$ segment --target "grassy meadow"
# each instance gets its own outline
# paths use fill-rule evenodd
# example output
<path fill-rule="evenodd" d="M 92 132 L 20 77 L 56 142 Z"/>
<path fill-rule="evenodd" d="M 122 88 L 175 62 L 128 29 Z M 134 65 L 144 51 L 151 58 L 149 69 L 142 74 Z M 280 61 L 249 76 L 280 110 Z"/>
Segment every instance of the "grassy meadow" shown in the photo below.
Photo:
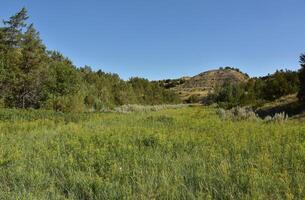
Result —
<path fill-rule="evenodd" d="M 305 195 L 305 125 L 300 122 L 291 120 L 281 123 L 258 120 L 248 120 L 234 121 L 227 119 L 220 119 L 213 108 L 198 106 L 175 109 L 168 109 L 154 112 L 65 114 L 48 111 L 0 110 L 0 199 L 303 199 Z"/>

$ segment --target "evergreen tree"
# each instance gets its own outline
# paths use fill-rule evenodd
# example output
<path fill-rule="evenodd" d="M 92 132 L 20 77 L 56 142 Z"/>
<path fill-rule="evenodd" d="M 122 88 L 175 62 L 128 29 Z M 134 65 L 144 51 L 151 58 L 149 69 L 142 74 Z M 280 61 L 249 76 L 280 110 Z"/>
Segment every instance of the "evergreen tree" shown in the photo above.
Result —
<path fill-rule="evenodd" d="M 23 29 L 27 27 L 27 25 L 26 20 L 29 18 L 27 14 L 27 10 L 24 8 L 22 8 L 19 12 L 12 16 L 9 20 L 3 21 L 4 23 L 4 25 L 8 26 L 3 28 L 4 32 L 5 42 L 7 46 L 12 47 L 18 47 L 22 38 Z"/>
<path fill-rule="evenodd" d="M 305 54 L 302 54 L 300 57 L 300 62 L 301 68 L 299 74 L 300 87 L 299 88 L 298 98 L 303 102 L 305 102 Z"/>
<path fill-rule="evenodd" d="M 41 42 L 39 35 L 32 25 L 27 26 L 26 21 L 28 18 L 26 9 L 24 8 L 7 21 L 3 23 L 8 26 L 2 29 L 2 36 L 1 54 L 5 58 L 3 61 L 5 68 L 6 76 L 2 84 L 6 91 L 5 98 L 6 103 L 11 106 L 24 108 L 31 107 L 39 107 L 42 99 L 41 90 L 42 83 L 41 81 L 46 79 L 42 74 L 40 68 L 41 69 L 45 54 L 45 48 Z"/>
<path fill-rule="evenodd" d="M 16 106 L 24 108 L 33 107 L 40 107 L 41 101 L 46 99 L 45 84 L 48 78 L 47 75 L 47 66 L 46 61 L 47 57 L 44 46 L 41 41 L 39 37 L 39 33 L 35 29 L 31 23 L 27 29 L 23 36 L 21 47 L 21 52 L 22 56 L 21 63 L 19 70 L 18 78 L 19 78 L 17 87 L 15 91 L 16 93 Z"/>

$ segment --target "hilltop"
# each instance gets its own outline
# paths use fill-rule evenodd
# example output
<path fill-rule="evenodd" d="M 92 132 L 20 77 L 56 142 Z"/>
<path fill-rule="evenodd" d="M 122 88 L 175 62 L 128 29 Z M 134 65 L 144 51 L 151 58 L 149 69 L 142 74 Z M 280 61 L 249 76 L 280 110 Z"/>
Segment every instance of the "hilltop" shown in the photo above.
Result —
<path fill-rule="evenodd" d="M 249 76 L 238 69 L 230 67 L 220 68 L 219 69 L 206 71 L 192 77 L 183 77 L 179 79 L 166 80 L 160 81 L 161 85 L 166 88 L 175 91 L 180 97 L 184 101 L 195 102 L 205 97 L 210 93 L 211 93 L 218 87 L 222 85 L 227 81 L 235 83 L 246 82 L 249 78 Z"/>

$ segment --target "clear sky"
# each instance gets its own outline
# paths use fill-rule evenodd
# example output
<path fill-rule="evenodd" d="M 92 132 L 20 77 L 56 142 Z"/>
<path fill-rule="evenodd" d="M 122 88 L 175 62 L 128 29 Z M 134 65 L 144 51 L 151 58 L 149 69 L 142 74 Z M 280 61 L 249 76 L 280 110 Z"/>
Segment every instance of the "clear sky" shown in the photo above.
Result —
<path fill-rule="evenodd" d="M 40 31 L 41 37 L 48 48 L 54 50 L 58 50 L 68 57 L 78 66 L 88 65 L 95 69 L 117 73 L 124 79 L 133 76 L 145 77 L 152 80 L 195 75 L 200 72 L 224 66 L 234 66 L 253 76 L 265 75 L 281 68 L 298 69 L 298 56 L 305 51 L 305 0 L 54 0 L 50 1 L 32 0 L 1 0 L 0 7 L 0 19 L 6 19 L 24 6 L 27 8 L 31 17 L 29 21 L 34 23 L 35 27 Z"/>

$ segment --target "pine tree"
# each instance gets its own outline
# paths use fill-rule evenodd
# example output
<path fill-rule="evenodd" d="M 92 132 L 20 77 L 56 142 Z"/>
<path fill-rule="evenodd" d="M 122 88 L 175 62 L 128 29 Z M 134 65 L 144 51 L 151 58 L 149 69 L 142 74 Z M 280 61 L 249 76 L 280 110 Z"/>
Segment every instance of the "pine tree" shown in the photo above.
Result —
<path fill-rule="evenodd" d="M 39 107 L 42 100 L 46 99 L 44 88 L 45 82 L 47 79 L 47 66 L 45 62 L 47 57 L 46 56 L 45 48 L 40 39 L 39 34 L 31 24 L 27 29 L 23 36 L 23 39 L 21 45 L 21 49 L 22 59 L 19 67 L 20 71 L 19 77 L 18 75 L 19 80 L 16 97 L 16 103 L 17 107 L 27 108 L 30 107 Z"/>
<path fill-rule="evenodd" d="M 303 54 L 300 56 L 300 60 L 301 68 L 299 74 L 300 87 L 299 88 L 298 98 L 303 102 L 305 102 L 305 54 Z"/>
<path fill-rule="evenodd" d="M 18 81 L 18 73 L 20 76 L 20 66 L 22 58 L 21 48 L 20 48 L 25 27 L 27 26 L 26 21 L 28 19 L 27 12 L 25 8 L 23 8 L 16 14 L 12 16 L 9 20 L 3 21 L 5 27 L 1 27 L 0 32 L 0 53 L 2 69 L 3 77 L 1 80 L 1 90 L 3 91 L 2 98 L 6 101 L 8 106 L 15 106 L 14 101 L 15 97 L 13 93 L 15 93 L 15 87 Z"/>
<path fill-rule="evenodd" d="M 4 28 L 5 36 L 5 40 L 7 45 L 11 47 L 17 47 L 20 43 L 22 36 L 23 29 L 27 27 L 27 25 L 26 20 L 29 18 L 27 14 L 27 10 L 24 8 L 22 8 L 22 9 L 8 20 L 3 22 L 7 27 Z"/>

